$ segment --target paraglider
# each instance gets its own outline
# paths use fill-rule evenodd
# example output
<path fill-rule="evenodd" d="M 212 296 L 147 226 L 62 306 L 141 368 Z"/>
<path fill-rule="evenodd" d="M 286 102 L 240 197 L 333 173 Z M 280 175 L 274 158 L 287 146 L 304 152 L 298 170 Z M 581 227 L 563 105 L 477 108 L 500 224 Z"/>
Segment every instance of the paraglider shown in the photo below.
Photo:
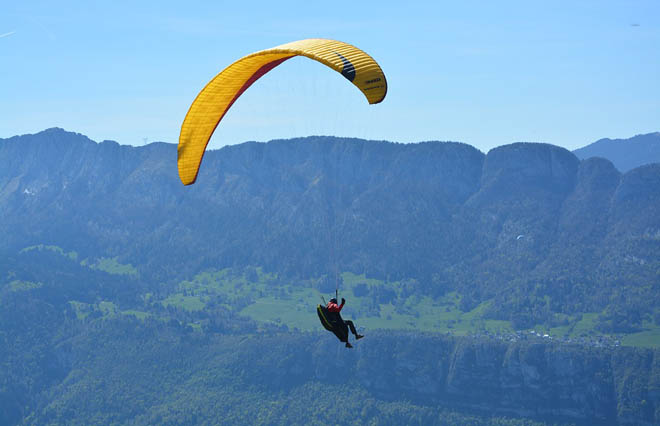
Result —
<path fill-rule="evenodd" d="M 201 91 L 191 105 L 182 124 L 177 151 L 177 164 L 180 179 L 185 186 L 195 183 L 206 148 L 216 128 L 236 100 L 258 79 L 285 61 L 296 56 L 304 56 L 314 60 L 338 72 L 362 92 L 369 104 L 378 104 L 385 98 L 387 91 L 387 83 L 384 73 L 376 61 L 363 51 L 354 46 L 339 41 L 324 39 L 306 39 L 292 42 L 250 54 L 234 62 L 214 77 Z M 348 328 L 355 336 L 356 340 L 364 337 L 358 334 L 352 321 L 344 321 L 341 317 L 340 312 L 344 304 L 338 305 L 335 298 L 326 306 L 318 305 L 317 311 L 323 327 L 334 333 L 348 348 L 352 347 L 348 340 Z"/>
<path fill-rule="evenodd" d="M 320 305 L 317 306 L 317 313 L 322 324 L 326 330 L 333 332 L 341 342 L 343 342 L 347 348 L 352 348 L 352 346 L 348 340 L 349 336 L 349 327 L 354 336 L 357 341 L 365 336 L 358 334 L 354 324 L 351 320 L 345 320 L 341 317 L 340 312 L 345 303 L 345 299 L 343 297 L 341 305 L 337 305 L 337 298 L 332 298 L 326 306 Z"/>
<path fill-rule="evenodd" d="M 258 79 L 283 62 L 295 56 L 304 56 L 319 62 L 339 72 L 362 92 L 370 104 L 377 104 L 385 98 L 387 87 L 385 76 L 377 62 L 364 52 L 356 47 L 339 41 L 324 39 L 307 39 L 292 42 L 250 54 L 242 58 L 230 65 L 212 79 L 202 90 L 193 102 L 182 124 L 177 152 L 179 177 L 184 185 L 193 184 L 196 180 L 206 147 L 215 129 L 234 102 Z"/>

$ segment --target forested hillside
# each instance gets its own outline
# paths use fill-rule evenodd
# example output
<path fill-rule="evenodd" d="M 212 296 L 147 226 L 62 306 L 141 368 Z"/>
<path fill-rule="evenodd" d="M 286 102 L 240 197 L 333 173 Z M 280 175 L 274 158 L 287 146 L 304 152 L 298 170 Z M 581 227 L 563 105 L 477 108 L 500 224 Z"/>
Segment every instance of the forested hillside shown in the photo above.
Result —
<path fill-rule="evenodd" d="M 600 159 L 579 160 L 563 148 L 541 144 L 513 144 L 493 149 L 486 155 L 465 144 L 432 142 L 407 144 L 321 137 L 231 146 L 206 154 L 198 184 L 184 188 L 176 178 L 175 146 L 159 143 L 137 148 L 110 142 L 96 143 L 81 135 L 55 129 L 0 141 L 0 210 L 2 214 L 0 250 L 10 253 L 38 244 L 55 245 L 89 259 L 110 258 L 134 266 L 145 281 L 177 282 L 210 268 L 258 266 L 283 278 L 302 280 L 348 272 L 388 281 L 406 281 L 414 294 L 438 297 L 453 291 L 460 293 L 464 312 L 492 299 L 488 317 L 515 322 L 515 327 L 528 327 L 541 322 L 558 325 L 566 315 L 607 311 L 600 326 L 611 332 L 641 330 L 644 319 L 652 320 L 660 303 L 660 164 L 644 166 L 621 175 L 608 161 Z"/>
<path fill-rule="evenodd" d="M 537 339 L 512 342 L 494 338 L 445 336 L 436 333 L 372 331 L 351 350 L 344 349 L 330 333 L 289 331 L 285 325 L 254 322 L 214 302 L 199 311 L 147 302 L 141 311 L 119 308 L 138 303 L 132 298 L 143 290 L 134 287 L 135 281 L 102 271 L 90 272 L 84 284 L 69 289 L 74 268 L 65 268 L 68 260 L 54 253 L 33 251 L 18 263 L 24 266 L 43 264 L 32 276 L 40 284 L 14 283 L 0 294 L 2 332 L 0 336 L 0 357 L 5 367 L 0 373 L 0 423 L 5 424 L 171 424 L 194 423 L 223 424 L 326 424 L 329 415 L 339 424 L 420 424 L 517 425 L 554 424 L 656 424 L 660 413 L 660 352 L 646 349 L 586 346 Z M 63 271 L 50 279 L 45 276 L 51 270 Z"/>
<path fill-rule="evenodd" d="M 0 365 L 0 423 L 155 424 L 260 422 L 282 424 L 324 422 L 328 412 L 337 413 L 338 423 L 423 424 L 655 424 L 660 421 L 659 349 L 660 335 L 660 164 L 646 165 L 621 174 L 609 161 L 599 158 L 581 160 L 560 146 L 520 143 L 498 147 L 485 154 L 465 144 L 438 142 L 410 144 L 323 137 L 240 144 L 207 153 L 196 185 L 184 188 L 176 174 L 176 146 L 162 143 L 133 148 L 109 141 L 97 143 L 80 134 L 51 129 L 40 133 L 0 140 Z M 334 293 L 336 285 L 348 302 L 345 312 L 367 335 L 351 353 L 320 327 L 314 310 L 321 297 Z"/>

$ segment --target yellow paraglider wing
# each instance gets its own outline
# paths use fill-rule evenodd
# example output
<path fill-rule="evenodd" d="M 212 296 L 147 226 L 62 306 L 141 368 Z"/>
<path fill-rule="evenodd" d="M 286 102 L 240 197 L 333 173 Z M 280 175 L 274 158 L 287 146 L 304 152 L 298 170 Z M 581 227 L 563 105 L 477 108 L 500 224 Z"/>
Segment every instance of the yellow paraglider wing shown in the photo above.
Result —
<path fill-rule="evenodd" d="M 356 47 L 338 41 L 322 39 L 307 39 L 293 42 L 257 52 L 244 57 L 233 63 L 213 78 L 199 94 L 192 104 L 182 124 L 178 147 L 178 169 L 180 178 L 184 185 L 189 185 L 195 182 L 206 147 L 216 127 L 237 98 L 259 78 L 289 58 L 296 56 L 305 56 L 322 63 L 340 73 L 362 91 L 370 104 L 376 104 L 383 100 L 387 91 L 386 79 L 379 65 L 366 53 Z"/>

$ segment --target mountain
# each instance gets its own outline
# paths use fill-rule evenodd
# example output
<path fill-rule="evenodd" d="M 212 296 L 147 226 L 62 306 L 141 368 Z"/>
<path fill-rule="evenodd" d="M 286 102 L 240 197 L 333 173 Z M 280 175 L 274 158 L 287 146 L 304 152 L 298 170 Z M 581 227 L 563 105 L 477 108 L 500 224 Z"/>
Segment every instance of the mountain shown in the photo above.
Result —
<path fill-rule="evenodd" d="M 0 140 L 0 387 L 0 424 L 167 424 L 324 423 L 328 412 L 337 413 L 337 423 L 516 425 L 562 424 L 657 424 L 660 419 L 660 355 L 660 164 L 644 165 L 622 173 L 605 158 L 580 159 L 566 149 L 546 144 L 516 143 L 498 147 L 485 154 L 468 145 L 454 142 L 397 143 L 333 137 L 313 137 L 229 146 L 206 154 L 197 184 L 184 188 L 176 173 L 176 145 L 159 143 L 134 148 L 54 128 L 42 132 Z M 314 311 L 320 297 L 338 289 L 348 300 L 344 313 L 367 331 L 350 353 L 320 328 Z"/>
<path fill-rule="evenodd" d="M 58 128 L 0 140 L 0 397 L 0 424 L 324 424 L 330 412 L 338 423 L 514 425 L 569 424 L 657 424 L 660 417 L 658 350 L 622 347 L 619 338 L 633 346 L 656 346 L 660 321 L 660 164 L 645 165 L 623 173 L 603 157 L 579 160 L 573 153 L 553 145 L 520 143 L 498 147 L 485 154 L 466 144 L 443 142 L 409 144 L 330 137 L 314 137 L 237 145 L 207 152 L 197 184 L 184 188 L 176 173 L 176 146 L 160 142 L 136 148 L 111 141 L 98 142 Z M 314 310 L 320 295 L 332 293 L 337 285 L 349 302 L 343 312 L 367 330 L 351 353 L 318 326 Z"/>
<path fill-rule="evenodd" d="M 0 234 L 0 250 L 10 254 L 34 245 L 53 245 L 79 254 L 82 259 L 107 258 L 135 266 L 144 281 L 174 284 L 204 270 L 254 266 L 300 283 L 346 271 L 388 281 L 410 282 L 419 296 L 439 297 L 452 291 L 461 294 L 461 309 L 466 312 L 487 301 L 485 317 L 513 322 L 516 328 L 542 323 L 557 325 L 561 315 L 624 310 L 624 322 L 602 316 L 602 329 L 615 332 L 640 330 L 644 319 L 653 316 L 660 303 L 660 237 L 660 164 L 648 165 L 621 174 L 605 159 L 582 160 L 563 148 L 545 144 L 518 143 L 495 148 L 485 155 L 469 145 L 447 142 L 407 144 L 328 137 L 314 137 L 230 146 L 206 154 L 197 184 L 184 188 L 176 177 L 176 146 L 159 142 L 142 147 L 123 146 L 111 141 L 96 143 L 82 135 L 51 128 L 41 133 L 0 140 Z"/>
<path fill-rule="evenodd" d="M 653 163 L 660 163 L 660 132 L 637 135 L 631 138 L 625 139 L 601 139 L 580 149 L 573 151 L 576 156 L 581 159 L 586 159 L 592 157 L 598 157 L 605 158 L 612 162 L 618 170 L 625 172 L 640 166 Z"/>

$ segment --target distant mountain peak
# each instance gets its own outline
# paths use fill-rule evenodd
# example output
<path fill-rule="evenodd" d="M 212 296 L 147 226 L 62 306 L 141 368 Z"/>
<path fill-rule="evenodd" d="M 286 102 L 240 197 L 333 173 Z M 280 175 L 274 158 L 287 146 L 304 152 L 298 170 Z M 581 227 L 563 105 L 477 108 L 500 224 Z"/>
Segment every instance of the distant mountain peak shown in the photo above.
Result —
<path fill-rule="evenodd" d="M 604 138 L 577 150 L 573 151 L 576 156 L 582 160 L 592 157 L 601 157 L 609 160 L 623 173 L 642 165 L 660 162 L 660 131 L 646 134 L 639 134 L 627 139 L 614 139 Z"/>
<path fill-rule="evenodd" d="M 85 136 L 80 133 L 69 131 L 65 129 L 58 127 L 51 127 L 53 128 L 48 128 L 39 132 L 38 132 L 33 135 L 76 135 Z"/>

